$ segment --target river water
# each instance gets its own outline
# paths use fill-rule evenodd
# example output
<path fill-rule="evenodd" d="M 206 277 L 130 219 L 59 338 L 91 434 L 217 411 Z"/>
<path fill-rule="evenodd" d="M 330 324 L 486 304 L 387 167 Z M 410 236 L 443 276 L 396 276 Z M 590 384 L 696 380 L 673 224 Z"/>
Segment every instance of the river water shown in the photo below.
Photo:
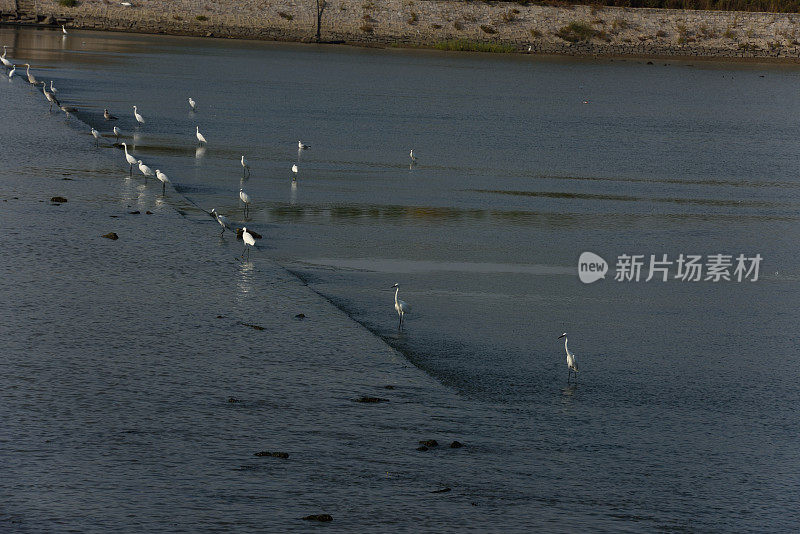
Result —
<path fill-rule="evenodd" d="M 797 67 L 633 60 L 580 61 L 392 49 L 375 50 L 117 34 L 1 28 L 0 41 L 11 46 L 9 56 L 32 64 L 38 79 L 54 80 L 64 104 L 77 107 L 76 117 L 105 133 L 102 151 L 118 161 L 120 177 L 128 174 L 122 152 L 112 147 L 111 125 L 118 125 L 135 155 L 170 175 L 174 188 L 166 202 L 214 234 L 218 229 L 202 212 L 213 209 L 265 236 L 254 256 L 272 259 L 391 346 L 439 388 L 456 395 L 460 425 L 470 426 L 468 436 L 494 451 L 491 464 L 477 458 L 457 477 L 466 499 L 490 512 L 465 516 L 467 524 L 438 523 L 436 530 L 544 528 L 548 530 L 793 531 L 798 525 L 799 486 L 797 298 L 800 294 L 800 193 L 798 133 Z M 668 281 L 646 280 L 650 255 L 674 261 L 682 255 L 761 255 L 759 279 L 680 281 L 673 262 Z M 610 266 L 605 279 L 586 285 L 578 279 L 578 257 L 587 250 L 600 255 Z M 642 254 L 645 263 L 640 281 L 615 281 L 617 258 Z M 353 524 L 352 528 L 408 529 L 424 516 L 408 515 Z M 561 332 L 567 332 L 580 366 L 578 384 L 568 384 Z M 412 308 L 401 331 L 394 310 L 394 282 Z M 23 83 L 19 77 L 2 89 L 3 106 L 10 105 Z M 89 128 L 70 123 L 77 141 L 90 147 Z M 237 196 L 242 186 L 253 200 L 247 215 Z M 147 122 L 137 129 L 133 116 L 134 104 Z M 199 149 L 194 134 L 197 126 L 209 142 Z M 239 158 L 246 156 L 252 174 L 245 178 Z M 107 108 L 120 120 L 104 122 L 102 108 Z M 196 112 L 189 111 L 189 96 L 199 104 Z M 298 139 L 311 147 L 299 152 Z"/>

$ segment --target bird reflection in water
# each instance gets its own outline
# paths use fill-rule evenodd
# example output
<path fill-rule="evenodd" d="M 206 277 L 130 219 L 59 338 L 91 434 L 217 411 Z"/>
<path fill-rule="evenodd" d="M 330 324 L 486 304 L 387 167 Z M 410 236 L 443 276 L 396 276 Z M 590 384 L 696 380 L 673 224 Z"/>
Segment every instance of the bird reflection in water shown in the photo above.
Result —
<path fill-rule="evenodd" d="M 563 395 L 565 396 L 572 397 L 575 392 L 577 388 L 577 383 L 571 383 L 562 390 Z"/>
<path fill-rule="evenodd" d="M 290 205 L 294 206 L 295 204 L 296 206 L 297 198 L 297 182 L 292 180 L 291 184 L 290 201 Z"/>
<path fill-rule="evenodd" d="M 238 302 L 245 298 L 252 291 L 254 275 L 254 263 L 248 260 L 240 262 L 238 267 L 239 271 L 239 278 L 237 284 L 237 293 L 236 297 Z"/>
<path fill-rule="evenodd" d="M 203 158 L 205 155 L 207 150 L 205 146 L 198 146 L 196 149 L 195 154 L 195 158 L 198 159 Z"/>

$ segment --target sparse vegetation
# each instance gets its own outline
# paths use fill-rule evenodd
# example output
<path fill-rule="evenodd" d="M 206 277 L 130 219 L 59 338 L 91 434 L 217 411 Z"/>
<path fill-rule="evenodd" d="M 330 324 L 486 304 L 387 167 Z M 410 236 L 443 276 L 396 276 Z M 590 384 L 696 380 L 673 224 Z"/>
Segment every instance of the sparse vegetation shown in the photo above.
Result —
<path fill-rule="evenodd" d="M 785 13 L 800 13 L 800 0 L 571 0 L 567 2 L 563 0 L 513 0 L 520 5 L 548 5 L 569 8 L 575 4 L 592 6 L 592 16 L 601 6 L 610 6 L 636 8 L 652 8 L 694 10 L 735 11 Z"/>
<path fill-rule="evenodd" d="M 486 33 L 489 34 L 496 34 L 497 30 L 491 26 L 487 25 L 480 25 L 481 30 Z"/>
<path fill-rule="evenodd" d="M 663 30 L 659 30 L 656 32 L 656 36 L 660 38 L 664 38 L 668 36 L 668 33 L 665 31 Z"/>
<path fill-rule="evenodd" d="M 463 24 L 459 21 L 458 20 L 453 23 L 454 28 L 459 31 L 463 30 Z"/>
<path fill-rule="evenodd" d="M 199 15 L 194 18 L 199 21 L 207 21 L 208 19 L 208 17 L 204 15 Z"/>
<path fill-rule="evenodd" d="M 574 21 L 560 29 L 554 34 L 567 42 L 576 42 L 587 41 L 598 35 L 599 32 L 593 28 L 588 24 L 582 22 Z"/>
<path fill-rule="evenodd" d="M 77 0 L 59 0 L 58 2 L 60 6 L 67 7 L 75 7 L 79 4 Z"/>
<path fill-rule="evenodd" d="M 441 29 L 442 27 L 442 25 L 434 23 L 435 24 L 431 24 L 432 28 L 437 29 Z"/>
<path fill-rule="evenodd" d="M 531 28 L 529 34 L 530 32 L 531 37 L 535 39 L 542 36 L 542 32 L 537 29 L 533 28 Z"/>
<path fill-rule="evenodd" d="M 416 12 L 411 12 L 407 21 L 408 24 L 411 25 L 415 24 L 418 20 L 418 16 Z"/>
<path fill-rule="evenodd" d="M 482 43 L 464 40 L 451 40 L 439 42 L 434 45 L 435 49 L 450 51 L 467 51 L 482 52 L 505 53 L 515 52 L 517 48 L 512 45 L 497 44 L 489 43 Z"/>
<path fill-rule="evenodd" d="M 173 20 L 179 21 L 183 20 L 181 16 L 177 14 L 173 14 L 172 17 Z"/>
<path fill-rule="evenodd" d="M 283 12 L 279 12 L 279 15 L 280 17 L 289 21 L 293 20 L 293 15 Z"/>
<path fill-rule="evenodd" d="M 374 30 L 373 26 L 371 24 L 365 23 L 366 24 L 362 24 L 360 28 L 363 32 L 368 33 L 372 33 Z"/>

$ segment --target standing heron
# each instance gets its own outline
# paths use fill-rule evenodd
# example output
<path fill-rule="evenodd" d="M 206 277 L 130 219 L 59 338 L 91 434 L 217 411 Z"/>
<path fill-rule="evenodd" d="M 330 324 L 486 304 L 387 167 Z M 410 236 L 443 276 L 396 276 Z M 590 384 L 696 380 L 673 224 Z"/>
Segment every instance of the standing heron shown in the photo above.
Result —
<path fill-rule="evenodd" d="M 54 95 L 56 95 L 58 91 L 57 90 L 54 86 L 54 83 L 51 79 L 50 84 L 50 92 Z"/>
<path fill-rule="evenodd" d="M 250 249 L 247 247 L 254 247 L 255 243 L 254 237 L 247 231 L 246 227 L 243 227 L 242 232 L 242 238 L 245 245 L 243 252 L 241 257 L 244 257 L 246 250 L 247 254 L 247 258 L 249 261 L 249 253 Z"/>
<path fill-rule="evenodd" d="M 251 201 L 251 200 L 248 194 L 241 188 L 240 189 L 239 196 L 242 201 L 245 205 L 244 211 L 246 216 L 247 214 L 249 209 L 249 205 Z"/>
<path fill-rule="evenodd" d="M 123 142 L 122 145 L 124 147 L 124 151 L 126 160 L 129 164 L 129 175 L 132 176 L 132 169 L 133 165 L 138 163 L 137 159 L 133 156 L 128 153 L 127 144 Z"/>
<path fill-rule="evenodd" d="M 188 99 L 189 106 L 190 104 L 191 111 L 196 111 L 196 103 L 190 96 Z"/>
<path fill-rule="evenodd" d="M 121 130 L 116 126 L 113 127 L 113 132 L 115 136 L 116 141 L 118 141 L 118 139 L 121 134 Z"/>
<path fill-rule="evenodd" d="M 108 110 L 106 107 L 104 110 L 104 118 L 106 121 L 117 120 L 117 117 L 113 116 Z"/>
<path fill-rule="evenodd" d="M 198 141 L 201 145 L 203 145 L 207 144 L 205 137 L 199 131 L 199 126 L 197 126 L 196 129 L 196 137 Z"/>
<path fill-rule="evenodd" d="M 416 163 L 417 161 L 417 159 L 415 155 L 414 157 L 413 150 L 412 148 L 409 155 L 412 161 L 412 163 Z"/>
<path fill-rule="evenodd" d="M 565 332 L 557 339 L 563 338 L 565 339 L 564 346 L 566 354 L 566 361 L 568 368 L 568 383 L 573 370 L 575 374 L 575 380 L 577 381 L 578 366 L 575 358 L 575 354 L 569 351 L 568 346 L 568 342 L 567 333 Z"/>
<path fill-rule="evenodd" d="M 140 172 L 144 175 L 146 182 L 148 177 L 154 177 L 154 174 L 151 168 L 145 164 L 144 164 L 142 160 L 137 161 Z"/>
<path fill-rule="evenodd" d="M 66 26 L 62 24 L 62 33 L 65 35 L 67 35 L 68 32 L 67 31 L 65 27 Z"/>
<path fill-rule="evenodd" d="M 7 49 L 7 45 L 3 45 L 3 53 L 1 57 L 0 55 L 0 63 L 2 63 L 5 67 L 9 68 L 13 66 L 11 62 L 7 59 L 6 58 Z"/>
<path fill-rule="evenodd" d="M 409 312 L 411 308 L 409 304 L 402 300 L 398 299 L 399 288 L 399 284 L 395 283 L 391 288 L 396 288 L 395 297 L 395 303 L 394 307 L 399 317 L 399 324 L 398 329 L 402 328 L 405 313 Z"/>
<path fill-rule="evenodd" d="M 249 176 L 250 174 L 250 170 L 249 165 L 243 154 L 241 157 L 241 164 L 243 168 L 243 180 L 245 176 Z"/>
<path fill-rule="evenodd" d="M 134 112 L 134 116 L 138 124 L 138 125 L 142 125 L 146 122 L 145 121 L 141 114 L 138 113 L 137 105 L 136 107 L 134 104 L 133 108 Z"/>
<path fill-rule="evenodd" d="M 220 225 L 222 227 L 222 231 L 220 235 L 224 234 L 226 229 L 231 229 L 231 224 L 228 218 L 224 216 L 219 214 L 215 209 L 212 209 L 210 213 L 216 220 Z"/>
<path fill-rule="evenodd" d="M 8 74 L 9 79 L 12 79 L 15 74 L 16 69 L 16 65 L 12 65 L 12 67 Z"/>
<path fill-rule="evenodd" d="M 156 169 L 155 174 L 157 178 L 162 184 L 162 195 L 166 194 L 165 193 L 165 189 L 166 183 L 171 183 L 169 179 L 166 174 L 165 174 L 158 169 Z"/>
<path fill-rule="evenodd" d="M 46 83 L 41 81 L 43 89 L 43 94 L 50 104 L 49 112 L 51 112 L 53 103 L 55 103 L 59 106 L 61 105 L 60 104 L 53 94 L 48 91 L 47 90 Z"/>
<path fill-rule="evenodd" d="M 96 146 L 97 147 L 99 146 L 99 142 L 100 136 L 99 132 L 94 128 L 91 128 L 91 135 L 95 138 Z"/>
<path fill-rule="evenodd" d="M 26 71 L 28 82 L 32 85 L 38 85 L 38 81 L 36 80 L 35 76 L 30 73 L 30 64 L 25 63 L 27 68 Z"/>

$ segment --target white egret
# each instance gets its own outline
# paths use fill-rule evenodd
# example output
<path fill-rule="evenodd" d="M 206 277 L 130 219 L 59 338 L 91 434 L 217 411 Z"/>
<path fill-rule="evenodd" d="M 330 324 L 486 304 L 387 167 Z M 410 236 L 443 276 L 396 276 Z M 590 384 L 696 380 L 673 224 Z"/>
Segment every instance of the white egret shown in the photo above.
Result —
<path fill-rule="evenodd" d="M 241 164 L 243 168 L 243 179 L 245 176 L 245 172 L 248 177 L 250 174 L 250 170 L 249 165 L 244 155 L 242 155 L 241 160 Z"/>
<path fill-rule="evenodd" d="M 116 126 L 113 127 L 113 132 L 117 141 L 118 141 L 118 139 L 121 134 L 121 130 Z"/>
<path fill-rule="evenodd" d="M 30 65 L 26 64 L 27 70 L 26 68 L 27 78 L 28 80 L 31 85 L 38 85 L 38 81 L 36 80 L 35 76 L 30 73 Z"/>
<path fill-rule="evenodd" d="M 413 149 L 412 149 L 409 154 L 412 161 L 412 163 L 416 163 L 417 159 L 414 155 L 413 153 Z"/>
<path fill-rule="evenodd" d="M 211 214 L 216 220 L 222 228 L 221 236 L 226 229 L 231 229 L 231 222 L 227 217 L 220 215 L 215 209 L 211 209 Z"/>
<path fill-rule="evenodd" d="M 243 252 L 241 257 L 244 257 L 245 251 L 247 252 L 247 259 L 249 260 L 249 247 L 254 247 L 255 243 L 254 237 L 247 231 L 246 227 L 243 227 L 242 232 L 242 238 L 245 245 Z"/>
<path fill-rule="evenodd" d="M 12 67 L 8 74 L 9 79 L 13 78 L 13 77 L 15 74 L 16 69 L 16 65 L 12 65 Z"/>
<path fill-rule="evenodd" d="M 196 137 L 198 140 L 200 144 L 207 144 L 205 137 L 199 132 L 199 126 L 197 126 L 196 129 Z"/>
<path fill-rule="evenodd" d="M 123 142 L 122 144 L 124 148 L 124 151 L 126 160 L 129 164 L 129 175 L 132 176 L 132 167 L 133 165 L 138 163 L 137 159 L 128 153 L 127 144 Z"/>
<path fill-rule="evenodd" d="M 91 128 L 91 135 L 95 138 L 96 144 L 96 146 L 99 146 L 99 141 L 100 135 L 98 131 L 94 128 Z"/>
<path fill-rule="evenodd" d="M 64 35 L 67 35 L 68 32 L 67 31 L 65 27 L 66 26 L 62 24 L 62 31 Z"/>
<path fill-rule="evenodd" d="M 57 90 L 54 86 L 54 83 L 51 79 L 50 84 L 50 92 L 54 95 L 56 95 L 58 91 Z"/>
<path fill-rule="evenodd" d="M 298 142 L 298 149 L 301 150 L 309 149 L 311 147 L 308 145 L 303 144 L 299 139 Z"/>
<path fill-rule="evenodd" d="M 570 352 L 568 348 L 568 342 L 567 333 L 563 333 L 558 339 L 563 337 L 565 340 L 564 344 L 566 355 L 566 361 L 568 368 L 568 383 L 570 378 L 571 373 L 574 371 L 575 375 L 575 379 L 577 380 L 578 366 L 575 358 L 575 354 Z"/>
<path fill-rule="evenodd" d="M 162 184 L 162 195 L 165 194 L 165 189 L 166 183 L 171 183 L 169 179 L 166 174 L 165 174 L 158 169 L 156 169 L 155 173 L 157 178 Z"/>
<path fill-rule="evenodd" d="M 154 174 L 151 168 L 142 162 L 142 160 L 138 160 L 138 166 L 140 171 L 145 177 L 145 182 L 149 176 L 153 178 Z"/>
<path fill-rule="evenodd" d="M 399 328 L 402 328 L 405 313 L 410 312 L 411 308 L 409 304 L 402 300 L 398 299 L 399 288 L 399 284 L 396 283 L 391 287 L 396 289 L 395 296 L 395 303 L 394 307 L 398 314 L 400 320 L 399 324 Z"/>
<path fill-rule="evenodd" d="M 196 103 L 190 96 L 188 99 L 189 106 L 190 104 L 191 111 L 196 111 Z"/>
<path fill-rule="evenodd" d="M 117 117 L 116 117 L 111 114 L 110 113 L 106 107 L 104 110 L 104 119 L 107 121 L 113 120 L 117 120 Z"/>
<path fill-rule="evenodd" d="M 125 2 L 121 2 L 120 4 L 125 7 L 132 7 L 133 4 L 131 2 L 123 1 Z"/>
<path fill-rule="evenodd" d="M 241 188 L 240 189 L 239 196 L 242 201 L 245 205 L 245 210 L 244 208 L 245 213 L 245 215 L 248 211 L 251 200 L 248 194 Z"/>
<path fill-rule="evenodd" d="M 135 119 L 139 125 L 143 125 L 145 122 L 141 114 L 138 113 L 138 111 L 137 106 L 134 105 L 133 107 Z"/>
<path fill-rule="evenodd" d="M 7 59 L 6 58 L 7 49 L 7 45 L 3 45 L 3 53 L 1 57 L 0 55 L 0 63 L 2 63 L 6 68 L 12 67 L 12 63 Z"/>

